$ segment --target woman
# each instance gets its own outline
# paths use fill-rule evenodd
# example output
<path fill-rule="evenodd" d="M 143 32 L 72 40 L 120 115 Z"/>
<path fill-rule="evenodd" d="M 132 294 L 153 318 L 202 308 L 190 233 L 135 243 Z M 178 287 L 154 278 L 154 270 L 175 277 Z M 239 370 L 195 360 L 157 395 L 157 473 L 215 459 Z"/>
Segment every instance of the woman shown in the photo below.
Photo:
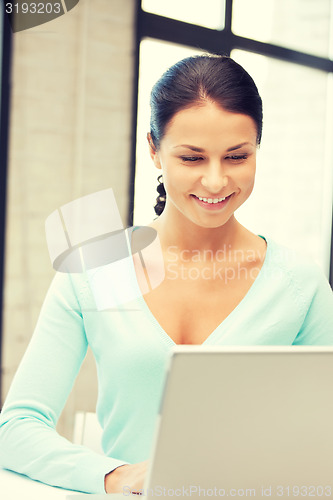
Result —
<path fill-rule="evenodd" d="M 158 187 L 159 195 L 155 209 L 159 217 L 150 224 L 158 233 L 164 259 L 165 279 L 157 288 L 133 301 L 131 307 L 103 313 L 94 311 L 93 295 L 84 276 L 57 274 L 47 296 L 31 343 L 14 380 L 1 416 L 0 443 L 0 464 L 50 484 L 87 492 L 121 492 L 124 485 L 135 491 L 142 489 L 163 382 L 165 364 L 174 344 L 249 345 L 333 345 L 333 302 L 331 289 L 318 267 L 268 239 L 251 233 L 236 220 L 234 213 L 250 195 L 254 184 L 257 148 L 260 144 L 262 127 L 262 103 L 254 82 L 242 67 L 228 57 L 208 55 L 188 58 L 171 67 L 153 87 L 151 99 L 151 130 L 148 136 L 150 153 L 155 165 L 163 174 L 163 181 Z M 97 414 L 104 430 L 102 443 L 106 457 L 70 443 L 55 432 L 55 425 L 89 345 L 96 359 L 99 384 Z"/>

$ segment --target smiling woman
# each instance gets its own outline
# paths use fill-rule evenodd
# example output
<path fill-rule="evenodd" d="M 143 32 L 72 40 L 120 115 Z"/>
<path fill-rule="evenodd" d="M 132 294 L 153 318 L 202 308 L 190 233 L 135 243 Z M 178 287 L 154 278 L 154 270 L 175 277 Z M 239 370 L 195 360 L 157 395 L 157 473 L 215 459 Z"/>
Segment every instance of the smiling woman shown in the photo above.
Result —
<path fill-rule="evenodd" d="M 254 183 L 256 158 L 257 127 L 253 119 L 246 115 L 229 112 L 209 100 L 205 105 L 191 107 L 177 112 L 165 130 L 165 134 L 158 151 L 150 140 L 151 155 L 157 168 L 162 169 L 165 187 L 168 194 L 164 217 L 171 217 L 175 206 L 191 221 L 207 227 L 219 227 L 227 223 L 232 224 L 234 211 L 246 201 L 252 191 Z M 214 211 L 215 218 L 205 211 Z M 202 206 L 205 210 L 201 210 L 197 208 Z"/>
<path fill-rule="evenodd" d="M 185 58 L 169 69 L 153 87 L 151 95 L 151 130 L 148 136 L 151 155 L 157 167 L 161 169 L 161 158 L 164 163 L 168 151 L 184 164 L 194 164 L 206 167 L 202 186 L 198 193 L 192 193 L 198 198 L 217 201 L 217 208 L 221 208 L 226 203 L 218 199 L 232 194 L 225 191 L 231 187 L 223 184 L 228 183 L 228 175 L 219 167 L 220 159 L 224 157 L 224 167 L 231 164 L 247 163 L 247 171 L 251 170 L 250 165 L 255 166 L 256 146 L 260 144 L 262 132 L 262 103 L 256 86 L 253 80 L 241 66 L 228 57 L 198 56 Z M 156 213 L 160 215 L 164 209 L 166 194 L 162 186 L 158 186 L 163 196 L 157 199 Z M 168 183 L 168 169 L 163 169 L 163 177 L 166 184 Z M 160 151 L 160 142 L 164 136 L 163 146 Z M 222 184 L 218 176 L 223 176 Z M 237 151 L 234 155 L 226 154 Z M 197 152 L 195 156 L 189 152 Z M 254 170 L 252 176 L 254 181 Z"/>
<path fill-rule="evenodd" d="M 255 178 L 257 149 L 260 143 L 262 126 L 262 103 L 254 82 L 244 69 L 228 57 L 208 55 L 187 58 L 169 69 L 155 85 L 151 100 L 151 128 L 148 134 L 148 146 L 153 163 L 163 176 L 155 209 L 158 217 L 149 225 L 157 231 L 166 276 L 160 284 L 125 304 L 116 309 L 97 311 L 94 294 L 86 275 L 56 275 L 47 296 L 32 341 L 13 382 L 0 418 L 0 465 L 54 485 L 93 493 L 135 491 L 142 490 L 162 393 L 166 363 L 175 344 L 220 345 L 333 345 L 333 296 L 327 280 L 315 264 L 266 237 L 254 234 L 238 222 L 235 213 L 251 194 Z M 85 448 L 71 444 L 55 432 L 56 423 L 89 345 L 97 363 L 99 390 L 97 413 L 103 429 L 102 446 L 106 456 L 99 455 Z M 139 254 L 134 254 L 128 272 L 136 291 L 140 288 L 142 268 Z M 116 297 L 120 296 L 123 273 L 118 280 L 110 279 L 108 286 Z M 145 260 L 146 269 L 155 269 L 161 262 L 152 251 Z M 139 231 L 133 231 L 133 244 Z"/>

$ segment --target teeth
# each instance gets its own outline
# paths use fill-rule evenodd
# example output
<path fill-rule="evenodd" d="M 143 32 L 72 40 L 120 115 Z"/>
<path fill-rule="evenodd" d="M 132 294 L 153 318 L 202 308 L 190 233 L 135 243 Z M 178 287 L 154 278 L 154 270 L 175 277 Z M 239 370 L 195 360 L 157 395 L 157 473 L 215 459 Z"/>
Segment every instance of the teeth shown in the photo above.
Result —
<path fill-rule="evenodd" d="M 198 199 L 207 203 L 213 204 L 211 203 L 217 203 L 225 200 L 225 196 L 224 198 L 215 198 L 217 199 L 208 198 L 198 197 Z"/>

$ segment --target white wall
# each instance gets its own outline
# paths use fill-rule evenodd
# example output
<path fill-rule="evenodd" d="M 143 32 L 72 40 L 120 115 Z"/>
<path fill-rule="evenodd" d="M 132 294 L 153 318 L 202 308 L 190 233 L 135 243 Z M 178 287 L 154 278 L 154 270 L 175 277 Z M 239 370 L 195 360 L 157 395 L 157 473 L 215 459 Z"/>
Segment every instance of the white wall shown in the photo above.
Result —
<path fill-rule="evenodd" d="M 134 44 L 134 0 L 80 0 L 79 4 L 66 15 L 46 24 L 13 35 L 13 59 L 8 192 L 4 308 L 3 392 L 5 396 L 15 371 L 31 337 L 44 296 L 54 273 L 48 256 L 44 228 L 45 218 L 61 205 L 81 196 L 109 187 L 113 188 L 124 225 L 127 220 L 129 170 L 131 143 L 131 126 Z M 74 410 L 93 410 L 96 399 L 96 374 L 92 357 L 88 356 L 59 424 L 59 431 L 71 437 Z"/>

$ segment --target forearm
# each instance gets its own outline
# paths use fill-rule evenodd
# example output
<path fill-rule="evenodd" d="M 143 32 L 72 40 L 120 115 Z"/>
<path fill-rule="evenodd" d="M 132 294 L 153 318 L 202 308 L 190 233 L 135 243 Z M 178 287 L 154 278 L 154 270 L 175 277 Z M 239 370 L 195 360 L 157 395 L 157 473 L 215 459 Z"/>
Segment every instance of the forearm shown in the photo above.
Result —
<path fill-rule="evenodd" d="M 104 493 L 104 476 L 124 462 L 95 453 L 87 448 L 73 444 L 58 434 L 53 428 L 34 416 L 31 411 L 22 412 L 15 411 L 15 417 L 13 411 L 8 409 L 1 415 L 0 436 L 0 466 L 25 474 L 34 479 L 56 486 L 91 493 Z"/>

